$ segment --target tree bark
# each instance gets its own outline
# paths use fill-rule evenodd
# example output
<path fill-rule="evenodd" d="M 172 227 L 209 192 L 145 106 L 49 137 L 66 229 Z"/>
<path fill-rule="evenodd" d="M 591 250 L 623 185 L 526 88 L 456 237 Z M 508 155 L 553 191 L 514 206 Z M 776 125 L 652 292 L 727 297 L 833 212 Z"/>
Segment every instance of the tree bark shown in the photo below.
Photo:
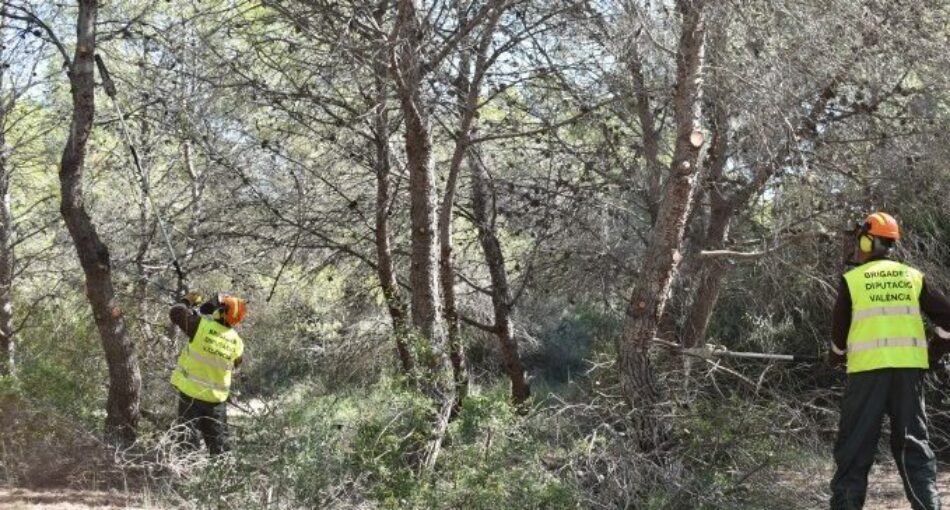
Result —
<path fill-rule="evenodd" d="M 417 9 L 413 0 L 400 0 L 399 4 L 393 69 L 402 110 L 405 117 L 405 144 L 409 177 L 411 237 L 410 260 L 411 312 L 413 326 L 438 352 L 440 345 L 444 347 L 445 333 L 441 317 L 441 305 L 439 297 L 437 237 L 436 232 L 437 194 L 432 157 L 432 144 L 427 106 L 423 97 L 421 64 L 418 57 L 419 50 L 413 43 L 419 39 L 421 29 L 417 18 Z M 431 360 L 430 366 L 436 366 L 435 360 Z"/>
<path fill-rule="evenodd" d="M 513 402 L 520 405 L 530 396 L 530 387 L 525 378 L 523 366 L 513 332 L 511 314 L 513 299 L 507 276 L 503 251 L 495 230 L 494 211 L 490 212 L 489 207 L 491 191 L 486 170 L 476 158 L 470 158 L 473 218 L 478 231 L 479 239 L 491 279 L 491 295 L 493 307 L 495 332 L 499 341 L 505 371 L 511 381 L 511 391 Z"/>
<path fill-rule="evenodd" d="M 676 142 L 667 183 L 658 209 L 657 218 L 643 254 L 644 262 L 633 291 L 618 348 L 621 388 L 625 397 L 634 409 L 639 446 L 645 451 L 653 451 L 664 444 L 667 434 L 656 414 L 662 399 L 649 358 L 649 350 L 668 299 L 671 285 L 682 256 L 680 252 L 688 212 L 697 190 L 697 165 L 699 149 L 702 143 L 696 134 L 700 133 L 702 78 L 705 42 L 704 2 L 696 0 L 682 0 L 677 4 L 683 18 L 677 53 L 677 82 L 673 99 Z"/>
<path fill-rule="evenodd" d="M 456 411 L 467 395 L 469 384 L 456 301 L 453 255 L 453 231 L 452 226 L 455 198 L 463 160 L 470 143 L 470 131 L 474 118 L 476 98 L 472 97 L 472 87 L 471 78 L 472 68 L 470 41 L 467 35 L 460 44 L 459 63 L 459 73 L 453 84 L 459 116 L 459 125 L 455 135 L 455 142 L 438 221 L 440 249 L 440 281 L 443 299 L 443 313 L 446 323 L 453 377 L 456 388 Z M 458 6 L 459 11 L 464 17 L 464 4 L 460 2 Z"/>
<path fill-rule="evenodd" d="M 727 192 L 719 181 L 726 164 L 728 148 L 728 115 L 721 104 L 716 103 L 713 107 L 713 123 L 714 135 L 710 155 L 712 169 L 709 176 L 711 210 L 703 241 L 694 255 L 698 258 L 695 271 L 690 273 L 700 275 L 693 304 L 688 313 L 683 339 L 684 347 L 694 347 L 704 342 L 727 270 L 725 263 L 717 258 L 699 256 L 699 250 L 715 250 L 723 248 L 728 236 L 730 222 L 743 205 L 762 190 L 769 178 L 773 176 L 787 160 L 796 144 L 791 141 L 776 156 L 757 170 L 750 181 Z M 799 139 L 813 142 L 819 135 L 817 126 L 843 77 L 839 75 L 832 79 L 818 94 L 806 113 L 799 120 L 791 136 L 793 140 Z M 725 35 L 717 33 L 717 44 L 723 44 L 718 38 Z"/>
<path fill-rule="evenodd" d="M 693 274 L 699 275 L 695 298 L 687 316 L 682 344 L 689 348 L 697 346 L 704 341 L 712 313 L 719 296 L 723 277 L 725 273 L 725 267 L 723 262 L 718 260 L 710 260 L 700 257 L 698 262 L 699 268 L 698 272 Z M 721 248 L 728 235 L 731 212 L 721 207 L 714 207 L 710 214 L 704 245 L 709 249 Z"/>
<path fill-rule="evenodd" d="M 155 225 L 150 213 L 147 195 L 143 191 L 139 196 L 138 209 L 138 233 L 139 239 L 134 259 L 136 272 L 136 281 L 133 291 L 133 295 L 138 308 L 138 318 L 141 324 L 142 333 L 146 343 L 150 344 L 154 336 L 149 320 L 150 305 L 147 286 L 151 275 L 146 263 L 146 259 L 155 229 Z M 148 138 L 150 127 L 148 121 L 148 107 L 147 103 L 142 106 L 143 110 L 139 126 L 142 146 L 141 159 L 143 167 L 143 172 L 139 177 L 143 182 L 143 186 L 148 186 L 149 177 L 145 172 L 146 165 L 150 152 L 150 147 L 144 143 Z M 145 67 L 143 65 L 140 77 L 145 83 Z M 143 50 L 143 59 L 147 57 Z"/>
<path fill-rule="evenodd" d="M 77 42 L 73 60 L 68 69 L 73 103 L 73 112 L 68 139 L 62 155 L 59 177 L 61 185 L 61 212 L 76 249 L 86 280 L 86 292 L 101 339 L 109 373 L 109 387 L 106 408 L 106 434 L 124 445 L 134 442 L 140 413 L 139 400 L 141 380 L 134 346 L 127 334 L 122 311 L 117 302 L 111 278 L 111 267 L 108 249 L 99 238 L 94 225 L 84 206 L 82 179 L 87 142 L 92 128 L 95 113 L 94 88 L 94 55 L 96 47 L 96 34 L 97 0 L 80 0 L 77 24 Z"/>
<path fill-rule="evenodd" d="M 647 169 L 647 183 L 645 200 L 650 214 L 651 225 L 657 219 L 662 181 L 663 169 L 659 159 L 659 134 L 657 130 L 649 93 L 644 77 L 642 61 L 638 45 L 639 41 L 634 39 L 628 59 L 628 65 L 634 88 L 635 107 L 641 130 L 641 137 L 644 157 Z"/>
<path fill-rule="evenodd" d="M 439 454 L 451 411 L 455 403 L 454 386 L 449 379 L 451 370 L 440 301 L 437 223 L 437 194 L 432 157 L 432 145 L 428 110 L 422 87 L 423 71 L 418 44 L 423 38 L 415 0 L 399 0 L 392 47 L 392 64 L 390 68 L 405 121 L 405 144 L 409 177 L 411 241 L 410 256 L 411 316 L 414 330 L 428 345 L 422 364 L 428 372 L 422 386 L 438 405 L 432 435 L 427 446 L 422 463 L 425 468 L 433 467 Z"/>
<path fill-rule="evenodd" d="M 0 375 L 15 375 L 15 351 L 16 341 L 13 320 L 12 294 L 14 269 L 13 222 L 11 203 L 10 186 L 11 177 L 7 162 L 7 158 L 5 134 L 6 126 L 6 103 L 0 96 L 0 156 Z M 3 69 L 0 69 L 0 90 L 3 84 Z M 0 33 L 5 19 L 0 17 Z"/>
<path fill-rule="evenodd" d="M 391 246 L 389 218 L 391 212 L 390 177 L 391 158 L 389 141 L 388 90 L 387 78 L 388 74 L 388 59 L 385 39 L 381 39 L 375 50 L 374 61 L 374 76 L 375 98 L 373 125 L 373 141 L 375 152 L 374 169 L 376 178 L 375 231 L 375 243 L 377 259 L 377 274 L 392 322 L 397 354 L 404 373 L 408 376 L 412 376 L 415 365 L 408 344 L 407 308 L 396 279 Z M 388 1 L 381 1 L 373 14 L 378 26 L 384 26 L 384 19 Z"/>
<path fill-rule="evenodd" d="M 11 197 L 9 191 L 10 177 L 8 172 L 6 158 L 0 148 L 0 375 L 15 375 L 15 356 L 16 340 L 13 322 L 12 294 L 14 269 L 13 225 L 11 205 Z M 0 147 L 4 147 L 5 141 L 2 131 L 0 131 Z M 0 112 L 0 126 L 3 126 L 2 112 Z"/>
<path fill-rule="evenodd" d="M 13 221 L 10 190 L 11 172 L 7 165 L 6 128 L 6 119 L 7 109 L 13 106 L 0 94 L 0 375 L 15 375 L 15 352 L 16 340 L 13 324 L 12 289 L 15 262 L 13 240 Z M 0 15 L 0 36 L 5 32 L 6 18 Z M 0 91 L 3 91 L 3 82 L 5 77 L 4 68 L 0 65 Z M 3 56 L 3 47 L 0 45 L 0 62 Z"/>

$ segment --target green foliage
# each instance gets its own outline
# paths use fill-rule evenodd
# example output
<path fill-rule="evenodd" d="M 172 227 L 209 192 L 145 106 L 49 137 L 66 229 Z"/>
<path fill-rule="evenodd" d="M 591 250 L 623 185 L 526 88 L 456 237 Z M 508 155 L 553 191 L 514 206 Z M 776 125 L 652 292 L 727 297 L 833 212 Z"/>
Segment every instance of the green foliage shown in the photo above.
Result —
<path fill-rule="evenodd" d="M 526 364 L 548 381 L 562 383 L 579 376 L 587 369 L 587 361 L 594 346 L 597 341 L 612 338 L 619 333 L 619 323 L 616 318 L 608 315 L 590 305 L 577 305 L 563 312 L 557 322 L 551 324 L 539 333 L 540 345 L 536 350 L 528 353 L 525 357 Z"/>
<path fill-rule="evenodd" d="M 314 508 L 371 501 L 384 508 L 567 508 L 575 506 L 569 488 L 537 461 L 543 450 L 539 434 L 528 426 L 529 421 L 510 410 L 504 390 L 471 397 L 449 430 L 437 467 L 430 472 L 422 472 L 418 464 L 431 427 L 431 401 L 400 383 L 384 380 L 369 390 L 348 395 L 322 396 L 313 394 L 313 388 L 300 387 L 293 396 L 275 407 L 275 413 L 242 419 L 235 423 L 237 452 L 233 457 L 206 465 L 183 479 L 173 490 L 181 497 L 202 507 L 233 506 L 260 500 L 261 494 L 271 494 L 277 503 Z"/>
<path fill-rule="evenodd" d="M 255 306 L 252 301 L 251 317 L 241 329 L 246 341 L 248 365 L 243 368 L 242 391 L 258 395 L 272 395 L 293 386 L 295 382 L 313 376 L 321 378 L 326 387 L 345 385 L 347 376 L 341 373 L 352 367 L 349 363 L 356 360 L 348 355 L 354 344 L 363 343 L 354 340 L 353 335 L 367 342 L 374 342 L 377 338 L 360 330 L 360 318 L 347 316 L 342 310 L 347 310 L 347 287 L 352 284 L 353 276 L 335 267 L 327 267 L 311 276 L 299 266 L 285 267 L 282 277 L 285 282 L 267 303 Z M 359 376 L 355 382 L 375 371 L 364 366 L 364 370 L 354 370 Z M 345 321 L 351 322 L 344 328 Z"/>
<path fill-rule="evenodd" d="M 36 314 L 35 327 L 22 331 L 18 348 L 17 367 L 18 388 L 25 398 L 55 412 L 67 421 L 76 420 L 93 431 L 101 426 L 101 415 L 105 399 L 105 385 L 101 382 L 107 379 L 99 336 L 88 314 L 88 305 L 76 295 L 75 299 L 62 298 L 46 301 Z"/>

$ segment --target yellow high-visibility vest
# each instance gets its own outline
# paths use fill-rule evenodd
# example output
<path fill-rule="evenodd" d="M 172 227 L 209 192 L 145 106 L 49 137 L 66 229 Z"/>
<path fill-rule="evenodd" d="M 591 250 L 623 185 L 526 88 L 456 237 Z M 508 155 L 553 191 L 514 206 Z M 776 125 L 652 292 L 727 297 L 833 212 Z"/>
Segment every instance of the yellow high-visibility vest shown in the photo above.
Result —
<path fill-rule="evenodd" d="M 928 368 L 928 353 L 924 325 L 920 314 L 919 299 L 923 283 L 923 273 L 913 268 L 891 260 L 879 260 L 866 263 L 844 274 L 852 302 L 852 319 L 847 341 L 847 372 L 852 373 L 887 368 Z"/>
<path fill-rule="evenodd" d="M 171 377 L 171 384 L 187 396 L 210 403 L 219 403 L 227 400 L 235 360 L 243 354 L 243 342 L 234 330 L 213 320 L 201 318 L 195 337 L 184 347 L 178 359 L 178 363 Z"/>

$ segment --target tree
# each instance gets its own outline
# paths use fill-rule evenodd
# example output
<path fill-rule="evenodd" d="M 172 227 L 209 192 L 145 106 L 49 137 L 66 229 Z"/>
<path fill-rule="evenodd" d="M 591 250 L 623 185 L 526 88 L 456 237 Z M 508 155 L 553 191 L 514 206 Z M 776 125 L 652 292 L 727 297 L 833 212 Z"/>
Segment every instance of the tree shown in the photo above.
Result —
<path fill-rule="evenodd" d="M 7 20 L 6 16 L 0 15 L 0 375 L 14 374 L 14 356 L 16 340 L 13 325 L 13 312 L 12 295 L 14 268 L 13 225 L 10 190 L 11 172 L 7 165 L 6 132 L 7 111 L 14 105 L 12 97 L 8 99 L 4 93 L 4 76 L 7 66 L 4 51 L 6 44 L 5 36 Z"/>
<path fill-rule="evenodd" d="M 405 120 L 405 142 L 409 180 L 411 237 L 410 260 L 411 314 L 414 331 L 428 343 L 428 351 L 423 366 L 428 371 L 427 380 L 423 383 L 440 408 L 437 412 L 433 435 L 425 454 L 424 465 L 431 468 L 437 459 L 451 410 L 455 403 L 454 386 L 443 379 L 451 372 L 439 293 L 439 279 L 437 221 L 437 194 L 432 156 L 432 141 L 429 122 L 429 106 L 424 96 L 423 81 L 427 64 L 420 56 L 419 41 L 424 39 L 416 0 L 399 0 L 393 33 L 390 69 Z"/>
<path fill-rule="evenodd" d="M 134 346 L 127 333 L 122 311 L 117 300 L 112 280 L 112 269 L 108 247 L 102 242 L 84 204 L 82 181 L 87 142 L 92 130 L 95 113 L 94 59 L 96 48 L 96 22 L 98 10 L 98 0 L 80 0 L 76 24 L 77 40 L 73 58 L 67 61 L 73 108 L 69 136 L 62 154 L 59 175 L 61 186 L 61 213 L 74 243 L 86 280 L 86 292 L 101 339 L 109 371 L 109 390 L 106 405 L 106 432 L 124 445 L 135 441 L 140 412 L 139 405 L 140 375 Z"/>
<path fill-rule="evenodd" d="M 682 19 L 676 55 L 677 66 L 675 91 L 672 98 L 676 136 L 674 149 L 665 186 L 657 211 L 657 216 L 642 255 L 643 264 L 632 292 L 618 348 L 620 376 L 623 394 L 636 411 L 637 432 L 640 445 L 645 451 L 651 451 L 663 443 L 665 435 L 656 415 L 656 406 L 661 403 L 661 395 L 649 357 L 649 351 L 665 308 L 678 265 L 682 258 L 681 249 L 686 220 L 698 187 L 698 158 L 703 139 L 701 125 L 704 57 L 705 58 L 707 4 L 702 0 L 679 0 L 676 5 Z"/>

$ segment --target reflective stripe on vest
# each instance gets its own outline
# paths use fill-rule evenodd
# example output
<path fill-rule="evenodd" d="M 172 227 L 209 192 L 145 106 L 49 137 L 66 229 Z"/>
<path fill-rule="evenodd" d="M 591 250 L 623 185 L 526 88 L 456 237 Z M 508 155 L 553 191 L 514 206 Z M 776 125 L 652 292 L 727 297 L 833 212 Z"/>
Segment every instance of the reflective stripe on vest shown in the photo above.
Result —
<path fill-rule="evenodd" d="M 201 318 L 198 328 L 194 336 L 182 350 L 178 358 L 178 364 L 171 377 L 171 383 L 187 396 L 211 403 L 219 403 L 227 399 L 231 382 L 231 373 L 235 360 L 243 354 L 243 342 L 234 330 L 213 320 Z"/>
<path fill-rule="evenodd" d="M 878 316 L 897 315 L 920 315 L 920 308 L 916 306 L 895 306 L 893 307 L 879 307 L 866 309 L 854 312 L 852 315 L 852 321 L 858 321 Z"/>
<path fill-rule="evenodd" d="M 879 260 L 866 263 L 844 274 L 852 302 L 852 319 L 847 341 L 848 372 L 852 373 L 887 368 L 928 368 L 927 346 L 923 322 L 920 315 L 919 298 L 923 283 L 923 275 L 916 269 L 894 261 Z"/>
<path fill-rule="evenodd" d="M 197 376 L 188 372 L 180 367 L 174 369 L 181 374 L 181 376 L 188 380 L 206 388 L 219 391 L 229 391 L 229 386 L 220 385 Z"/>
<path fill-rule="evenodd" d="M 229 371 L 233 369 L 233 363 L 222 360 L 224 359 L 203 355 L 197 352 L 189 346 L 185 346 L 188 356 L 198 361 L 199 362 L 217 369 L 222 370 Z"/>
<path fill-rule="evenodd" d="M 851 344 L 848 349 L 848 352 L 858 352 L 885 347 L 919 347 L 926 348 L 926 340 L 909 337 L 899 337 L 895 338 L 883 338 L 865 342 Z"/>

